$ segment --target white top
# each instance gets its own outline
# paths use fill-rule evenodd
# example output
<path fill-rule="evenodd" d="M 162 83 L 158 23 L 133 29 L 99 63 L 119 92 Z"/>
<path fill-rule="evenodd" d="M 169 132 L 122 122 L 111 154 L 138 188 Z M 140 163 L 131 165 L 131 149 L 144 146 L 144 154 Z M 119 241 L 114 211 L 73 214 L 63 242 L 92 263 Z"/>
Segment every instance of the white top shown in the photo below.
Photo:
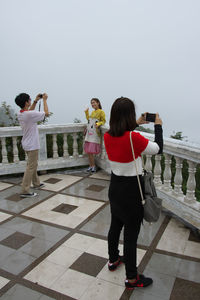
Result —
<path fill-rule="evenodd" d="M 39 136 L 37 125 L 37 122 L 42 121 L 44 121 L 43 120 L 45 116 L 45 112 L 41 112 L 32 110 L 28 111 L 24 111 L 18 114 L 18 118 L 20 125 L 22 128 L 23 135 L 22 142 L 23 149 L 26 151 L 30 151 L 40 149 Z"/>

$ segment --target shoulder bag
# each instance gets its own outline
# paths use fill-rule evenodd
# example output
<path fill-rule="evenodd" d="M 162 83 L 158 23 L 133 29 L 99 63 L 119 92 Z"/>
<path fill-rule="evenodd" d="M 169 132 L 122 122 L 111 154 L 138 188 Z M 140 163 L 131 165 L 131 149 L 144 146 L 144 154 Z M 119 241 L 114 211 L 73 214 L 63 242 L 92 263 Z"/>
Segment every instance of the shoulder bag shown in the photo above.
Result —
<path fill-rule="evenodd" d="M 130 140 L 133 157 L 135 164 L 136 171 L 138 183 L 141 195 L 142 202 L 144 209 L 144 220 L 151 223 L 152 222 L 156 222 L 159 218 L 161 211 L 162 205 L 162 201 L 161 199 L 157 197 L 156 190 L 153 180 L 153 174 L 144 170 L 144 175 L 142 175 L 142 179 L 144 184 L 144 188 L 143 192 L 142 189 L 140 179 L 138 174 L 137 167 L 135 159 L 135 155 L 133 145 L 132 136 L 132 132 L 130 132 Z"/>

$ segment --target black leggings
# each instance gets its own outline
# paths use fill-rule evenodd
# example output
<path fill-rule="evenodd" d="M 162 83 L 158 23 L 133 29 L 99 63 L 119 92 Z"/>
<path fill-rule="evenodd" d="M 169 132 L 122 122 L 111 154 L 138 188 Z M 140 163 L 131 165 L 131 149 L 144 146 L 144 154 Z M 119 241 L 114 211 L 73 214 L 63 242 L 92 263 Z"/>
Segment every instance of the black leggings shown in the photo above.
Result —
<path fill-rule="evenodd" d="M 108 245 L 109 261 L 112 263 L 118 260 L 119 252 L 118 248 L 120 233 L 124 225 L 124 260 L 126 272 L 127 279 L 132 279 L 136 277 L 137 275 L 137 241 L 140 229 L 141 223 L 141 218 L 135 218 L 134 220 L 130 221 L 130 219 L 124 222 L 113 214 L 111 214 L 111 222 L 110 229 L 108 235 Z"/>

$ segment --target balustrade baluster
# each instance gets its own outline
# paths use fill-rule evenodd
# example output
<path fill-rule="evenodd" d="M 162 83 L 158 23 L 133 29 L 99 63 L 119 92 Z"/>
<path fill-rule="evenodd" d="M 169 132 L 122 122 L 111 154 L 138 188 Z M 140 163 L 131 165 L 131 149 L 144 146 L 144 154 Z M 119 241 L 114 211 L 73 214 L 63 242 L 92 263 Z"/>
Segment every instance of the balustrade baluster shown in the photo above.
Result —
<path fill-rule="evenodd" d="M 64 133 L 63 138 L 64 142 L 63 143 L 63 157 L 68 158 L 69 156 L 68 147 L 67 138 L 68 134 L 66 133 Z"/>
<path fill-rule="evenodd" d="M 181 196 L 183 195 L 182 188 L 182 165 L 183 167 L 182 162 L 184 160 L 179 157 L 175 157 L 176 163 L 176 171 L 174 179 L 174 193 L 177 195 Z"/>
<path fill-rule="evenodd" d="M 145 170 L 149 172 L 152 172 L 152 163 L 151 159 L 152 155 L 148 155 L 150 154 L 146 155 L 146 157 Z"/>
<path fill-rule="evenodd" d="M 4 137 L 1 138 L 2 152 L 2 163 L 8 163 L 7 153 L 6 144 L 6 138 Z"/>
<path fill-rule="evenodd" d="M 155 156 L 155 160 L 154 175 L 154 181 L 156 185 L 160 185 L 162 184 L 161 177 L 161 155 L 157 155 Z"/>
<path fill-rule="evenodd" d="M 86 152 L 84 151 L 84 147 L 85 137 L 87 128 L 86 126 L 83 130 L 82 135 L 83 133 L 83 152 L 82 153 L 83 157 L 87 156 Z"/>
<path fill-rule="evenodd" d="M 17 137 L 13 136 L 15 137 L 12 137 L 13 145 L 13 162 L 19 162 L 18 150 L 17 145 Z"/>
<path fill-rule="evenodd" d="M 78 148 L 77 137 L 77 133 L 75 133 L 77 132 L 73 133 L 73 157 L 77 157 L 78 155 Z"/>
<path fill-rule="evenodd" d="M 166 191 L 170 191 L 172 190 L 171 183 L 171 179 L 172 175 L 171 170 L 171 158 L 172 156 L 168 154 L 165 154 L 165 163 L 164 178 L 164 188 Z"/>
<path fill-rule="evenodd" d="M 53 158 L 58 158 L 59 157 L 58 154 L 57 137 L 57 134 L 53 134 Z"/>
<path fill-rule="evenodd" d="M 189 175 L 187 183 L 187 190 L 186 195 L 184 199 L 185 202 L 190 203 L 196 203 L 195 191 L 196 185 L 195 175 L 196 171 L 196 163 L 192 162 L 193 161 L 188 161 L 189 167 L 188 169 Z"/>
<path fill-rule="evenodd" d="M 101 155 L 100 156 L 102 160 L 103 158 L 103 161 L 106 157 L 106 153 L 105 148 L 104 140 L 102 137 L 102 144 Z"/>

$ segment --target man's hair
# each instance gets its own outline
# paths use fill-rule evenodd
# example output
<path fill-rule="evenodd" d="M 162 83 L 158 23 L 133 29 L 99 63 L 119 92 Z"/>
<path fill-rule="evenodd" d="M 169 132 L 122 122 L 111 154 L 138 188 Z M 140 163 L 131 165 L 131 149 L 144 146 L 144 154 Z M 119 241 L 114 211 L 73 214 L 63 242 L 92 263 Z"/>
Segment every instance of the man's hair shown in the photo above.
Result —
<path fill-rule="evenodd" d="M 24 108 L 25 107 L 25 103 L 29 101 L 30 97 L 29 95 L 25 93 L 23 93 L 19 94 L 17 97 L 16 95 L 15 102 L 20 108 Z"/>
<path fill-rule="evenodd" d="M 116 99 L 111 108 L 110 120 L 109 125 L 110 123 L 110 128 L 108 132 L 111 136 L 115 136 L 115 137 L 123 135 L 125 131 L 131 131 L 135 129 L 136 127 L 136 119 L 135 106 L 133 102 L 133 101 L 128 98 L 124 97 L 123 97 Z"/>

